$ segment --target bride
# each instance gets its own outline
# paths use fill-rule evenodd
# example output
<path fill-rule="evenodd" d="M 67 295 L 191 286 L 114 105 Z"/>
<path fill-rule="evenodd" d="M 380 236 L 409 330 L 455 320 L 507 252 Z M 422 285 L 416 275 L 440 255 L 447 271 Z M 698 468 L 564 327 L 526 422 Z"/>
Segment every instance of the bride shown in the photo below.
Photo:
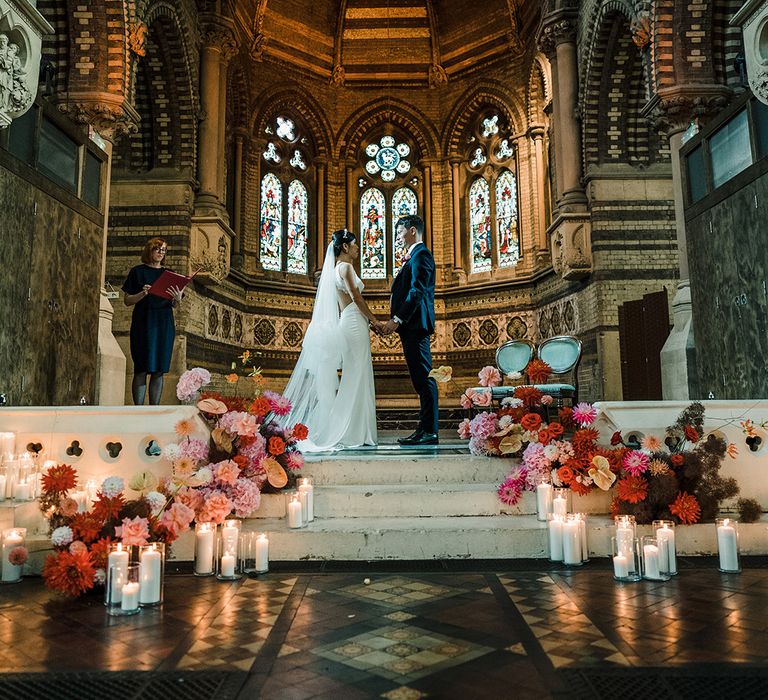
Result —
<path fill-rule="evenodd" d="M 303 451 L 324 451 L 336 448 L 377 444 L 374 382 L 370 344 L 369 325 L 378 323 L 361 294 L 364 286 L 354 269 L 353 262 L 359 255 L 359 246 L 353 233 L 344 229 L 334 232 L 327 251 L 316 295 L 311 321 L 305 336 L 300 356 L 283 395 L 291 401 L 292 411 L 280 420 L 281 424 L 304 423 L 309 429 L 309 439 L 302 444 Z M 341 382 L 338 378 L 339 367 L 342 371 Z"/>

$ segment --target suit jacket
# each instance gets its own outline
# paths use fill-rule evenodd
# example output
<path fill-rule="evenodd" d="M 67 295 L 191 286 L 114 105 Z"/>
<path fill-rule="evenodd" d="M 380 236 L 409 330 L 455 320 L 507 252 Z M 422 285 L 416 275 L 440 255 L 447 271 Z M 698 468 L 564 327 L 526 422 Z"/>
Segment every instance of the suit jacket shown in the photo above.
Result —
<path fill-rule="evenodd" d="M 430 335 L 434 332 L 435 324 L 434 301 L 435 277 L 435 266 L 433 256 L 422 242 L 414 248 L 410 260 L 406 261 L 393 282 L 391 293 L 391 315 L 400 319 L 402 323 L 398 329 L 398 333 L 410 333 Z"/>

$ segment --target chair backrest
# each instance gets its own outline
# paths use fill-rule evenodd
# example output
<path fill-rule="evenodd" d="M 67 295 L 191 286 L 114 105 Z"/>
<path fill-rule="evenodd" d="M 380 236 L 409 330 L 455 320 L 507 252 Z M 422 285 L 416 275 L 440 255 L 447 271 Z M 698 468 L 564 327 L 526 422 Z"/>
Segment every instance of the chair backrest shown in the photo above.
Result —
<path fill-rule="evenodd" d="M 512 372 L 518 372 L 523 373 L 534 354 L 534 348 L 533 344 L 526 340 L 511 340 L 501 345 L 496 352 L 496 364 L 502 375 L 506 375 Z"/>
<path fill-rule="evenodd" d="M 574 369 L 578 363 L 580 359 L 582 351 L 582 342 L 573 336 L 556 336 L 545 340 L 538 346 L 538 357 L 550 366 L 553 374 L 564 374 Z"/>

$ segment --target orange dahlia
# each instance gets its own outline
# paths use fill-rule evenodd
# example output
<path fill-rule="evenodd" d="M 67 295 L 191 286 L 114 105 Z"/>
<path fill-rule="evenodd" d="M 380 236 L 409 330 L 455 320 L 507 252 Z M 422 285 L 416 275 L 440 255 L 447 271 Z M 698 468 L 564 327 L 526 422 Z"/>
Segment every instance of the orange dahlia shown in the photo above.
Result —
<path fill-rule="evenodd" d="M 75 539 L 79 539 L 88 544 L 98 539 L 101 530 L 103 526 L 103 520 L 98 519 L 93 513 L 78 513 L 71 517 L 70 526 L 74 532 Z"/>
<path fill-rule="evenodd" d="M 47 492 L 64 492 L 74 488 L 77 483 L 77 475 L 75 470 L 71 465 L 62 464 L 50 467 L 46 473 L 42 476 L 42 482 L 43 490 Z"/>
<path fill-rule="evenodd" d="M 98 540 L 91 545 L 90 552 L 91 559 L 95 568 L 106 568 L 108 555 L 110 551 L 112 542 L 111 537 L 105 537 Z"/>
<path fill-rule="evenodd" d="M 525 406 L 531 407 L 539 403 L 543 395 L 541 391 L 532 386 L 521 386 L 514 389 L 514 397 L 520 399 Z"/>
<path fill-rule="evenodd" d="M 45 561 L 42 574 L 47 586 L 51 589 L 73 597 L 77 596 L 92 588 L 94 584 L 94 576 L 95 570 L 88 551 L 78 551 L 74 553 L 65 550 L 56 554 L 49 555 Z"/>
<path fill-rule="evenodd" d="M 574 427 L 573 410 L 571 407 L 564 407 L 559 410 L 558 415 L 560 422 L 566 430 L 572 429 Z"/>
<path fill-rule="evenodd" d="M 577 454 L 583 454 L 589 451 L 593 451 L 596 442 L 600 434 L 595 430 L 591 428 L 581 428 L 575 432 L 571 440 Z"/>
<path fill-rule="evenodd" d="M 547 363 L 538 358 L 530 361 L 525 371 L 530 381 L 535 384 L 544 384 L 552 373 L 552 369 Z"/>
<path fill-rule="evenodd" d="M 268 400 L 262 396 L 259 396 L 251 403 L 249 409 L 250 413 L 256 416 L 261 417 L 265 415 L 271 411 L 271 406 Z"/>
<path fill-rule="evenodd" d="M 682 524 L 692 524 L 698 522 L 701 516 L 701 509 L 696 497 L 685 492 L 678 492 L 677 496 L 669 508 L 670 512 L 678 518 Z"/>
<path fill-rule="evenodd" d="M 629 476 L 618 481 L 616 486 L 618 499 L 630 503 L 638 503 L 646 499 L 648 491 L 648 485 L 646 480 L 639 476 Z"/>
<path fill-rule="evenodd" d="M 589 486 L 575 479 L 570 483 L 571 490 L 578 495 L 583 496 L 589 494 L 591 490 L 591 486 Z"/>
<path fill-rule="evenodd" d="M 98 492 L 91 513 L 103 523 L 118 519 L 121 511 L 125 504 L 122 493 L 116 496 L 111 498 L 105 496 L 100 492 Z"/>

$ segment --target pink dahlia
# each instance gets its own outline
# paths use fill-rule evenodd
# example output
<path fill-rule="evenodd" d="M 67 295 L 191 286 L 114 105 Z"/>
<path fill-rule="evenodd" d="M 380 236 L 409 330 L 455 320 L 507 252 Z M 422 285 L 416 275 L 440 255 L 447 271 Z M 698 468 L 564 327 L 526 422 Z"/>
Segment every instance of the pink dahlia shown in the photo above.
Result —
<path fill-rule="evenodd" d="M 470 425 L 470 421 L 467 417 L 460 423 L 457 431 L 461 439 L 469 439 L 471 435 Z"/>
<path fill-rule="evenodd" d="M 286 456 L 286 465 L 285 465 L 288 469 L 298 471 L 303 467 L 304 463 L 304 459 L 303 455 L 299 452 L 289 452 Z"/>
<path fill-rule="evenodd" d="M 262 394 L 270 403 L 271 408 L 274 413 L 279 416 L 287 415 L 291 409 L 291 401 L 276 392 L 266 391 Z"/>
<path fill-rule="evenodd" d="M 501 374 L 497 368 L 492 366 L 483 367 L 478 374 L 479 382 L 480 385 L 486 387 L 491 387 L 498 386 L 502 380 Z"/>
<path fill-rule="evenodd" d="M 640 476 L 648 470 L 650 462 L 650 459 L 648 455 L 638 450 L 630 450 L 625 455 L 623 461 L 624 470 L 631 476 Z"/>
<path fill-rule="evenodd" d="M 498 488 L 498 494 L 501 501 L 506 505 L 513 506 L 517 503 L 520 498 L 522 491 L 522 483 L 520 479 L 509 476 Z"/>
<path fill-rule="evenodd" d="M 573 419 L 582 427 L 591 425 L 597 417 L 597 410 L 590 404 L 582 402 L 576 405 L 573 409 Z"/>

